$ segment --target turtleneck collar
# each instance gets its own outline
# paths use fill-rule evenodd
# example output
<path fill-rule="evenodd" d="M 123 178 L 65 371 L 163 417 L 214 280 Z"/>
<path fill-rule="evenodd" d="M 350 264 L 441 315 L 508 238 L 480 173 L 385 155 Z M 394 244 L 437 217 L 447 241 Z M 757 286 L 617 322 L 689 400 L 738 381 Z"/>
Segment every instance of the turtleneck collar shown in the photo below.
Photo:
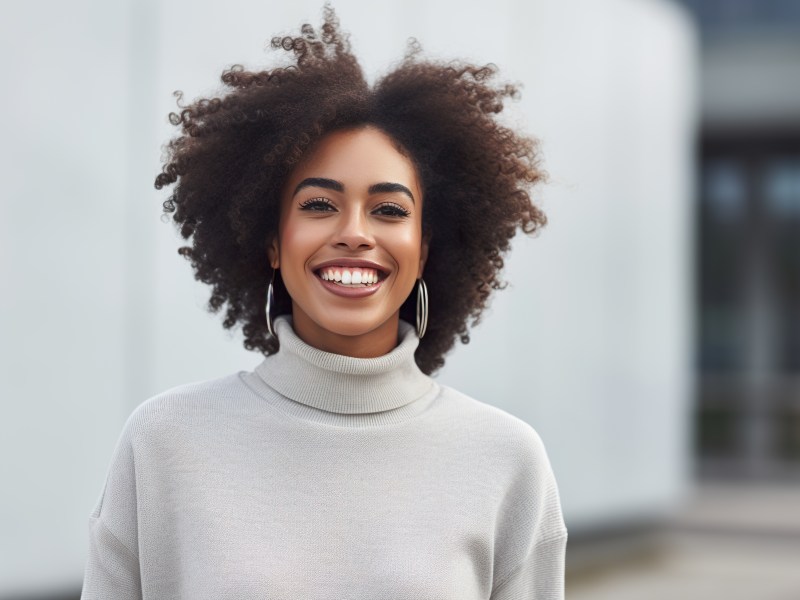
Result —
<path fill-rule="evenodd" d="M 273 323 L 280 345 L 278 352 L 266 358 L 254 371 L 263 382 L 283 396 L 303 405 L 331 413 L 346 415 L 363 415 L 367 413 L 408 414 L 417 411 L 398 410 L 429 394 L 436 385 L 416 364 L 413 355 L 420 342 L 413 327 L 405 321 L 400 320 L 399 343 L 389 354 L 374 358 L 357 358 L 325 352 L 309 345 L 299 338 L 293 329 L 290 316 L 279 316 Z"/>

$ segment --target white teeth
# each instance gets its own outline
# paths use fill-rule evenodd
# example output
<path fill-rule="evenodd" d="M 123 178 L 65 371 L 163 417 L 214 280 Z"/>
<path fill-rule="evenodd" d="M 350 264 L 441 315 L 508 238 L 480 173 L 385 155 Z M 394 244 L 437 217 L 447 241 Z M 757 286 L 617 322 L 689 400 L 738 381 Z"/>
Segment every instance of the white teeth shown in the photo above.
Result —
<path fill-rule="evenodd" d="M 320 270 L 319 275 L 323 280 L 340 282 L 343 285 L 371 285 L 379 282 L 379 275 L 377 269 L 365 268 L 344 268 L 328 267 Z"/>

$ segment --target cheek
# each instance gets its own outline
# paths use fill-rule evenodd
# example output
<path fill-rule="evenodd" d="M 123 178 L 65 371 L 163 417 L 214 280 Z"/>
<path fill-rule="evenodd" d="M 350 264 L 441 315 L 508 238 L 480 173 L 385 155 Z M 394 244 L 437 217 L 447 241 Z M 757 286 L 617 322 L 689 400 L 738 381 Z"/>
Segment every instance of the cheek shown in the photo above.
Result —
<path fill-rule="evenodd" d="M 412 278 L 416 278 L 418 264 L 421 257 L 421 245 L 422 241 L 420 232 L 410 228 L 402 232 L 395 232 L 395 235 L 388 236 L 384 246 L 400 267 L 405 269 L 407 277 Z"/>
<path fill-rule="evenodd" d="M 303 262 L 307 259 L 314 246 L 314 235 L 310 228 L 292 219 L 288 219 L 282 224 L 280 236 L 280 246 L 281 262 L 287 264 L 296 264 L 298 261 Z"/>

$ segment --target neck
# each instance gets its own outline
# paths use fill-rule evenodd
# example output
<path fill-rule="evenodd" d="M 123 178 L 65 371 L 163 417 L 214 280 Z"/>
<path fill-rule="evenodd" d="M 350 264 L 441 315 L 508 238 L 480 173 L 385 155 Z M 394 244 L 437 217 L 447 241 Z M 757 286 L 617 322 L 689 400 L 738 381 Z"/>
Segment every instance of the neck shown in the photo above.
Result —
<path fill-rule="evenodd" d="M 294 331 L 301 340 L 310 346 L 326 352 L 357 358 L 374 358 L 390 353 L 398 344 L 399 318 L 399 311 L 375 329 L 361 334 L 351 335 L 327 330 L 315 322 L 301 310 L 294 309 L 292 317 Z"/>

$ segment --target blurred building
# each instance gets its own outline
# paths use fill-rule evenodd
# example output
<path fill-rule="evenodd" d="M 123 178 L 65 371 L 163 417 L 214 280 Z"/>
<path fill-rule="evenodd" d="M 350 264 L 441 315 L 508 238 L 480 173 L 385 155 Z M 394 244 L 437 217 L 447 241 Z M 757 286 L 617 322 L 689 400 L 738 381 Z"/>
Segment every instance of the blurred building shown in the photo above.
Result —
<path fill-rule="evenodd" d="M 698 213 L 698 315 L 699 377 L 697 426 L 698 474 L 702 477 L 797 479 L 800 469 L 800 5 L 795 0 L 684 0 L 684 4 L 696 17 L 701 33 L 701 72 L 702 124 L 698 142 L 700 170 Z"/>

